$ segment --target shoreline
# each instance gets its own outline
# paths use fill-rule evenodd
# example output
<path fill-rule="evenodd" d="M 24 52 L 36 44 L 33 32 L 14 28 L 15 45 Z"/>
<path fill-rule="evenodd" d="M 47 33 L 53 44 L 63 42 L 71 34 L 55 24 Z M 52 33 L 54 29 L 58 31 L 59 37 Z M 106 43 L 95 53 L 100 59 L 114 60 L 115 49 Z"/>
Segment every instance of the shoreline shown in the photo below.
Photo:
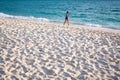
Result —
<path fill-rule="evenodd" d="M 9 80 L 13 79 L 18 80 L 28 80 L 32 79 L 39 80 L 49 80 L 47 79 L 54 80 L 81 80 L 79 79 L 86 80 L 104 80 L 102 79 L 109 80 L 119 80 L 120 76 L 120 67 L 119 69 L 120 63 L 120 31 L 108 29 L 101 28 L 83 27 L 85 26 L 75 25 L 72 24 L 68 27 L 58 23 L 44 22 L 33 21 L 29 20 L 13 19 L 0 18 L 0 72 L 0 79 L 3 80 Z"/>
<path fill-rule="evenodd" d="M 56 23 L 63 23 L 64 21 L 64 17 L 61 21 L 61 19 L 54 21 L 56 20 L 52 20 L 50 17 L 49 19 L 45 17 L 40 17 L 28 16 L 16 15 L 12 15 L 6 14 L 1 12 L 0 15 L 1 18 L 12 18 L 16 19 L 29 20 L 37 21 L 41 22 L 42 21 Z M 107 25 L 103 24 L 99 23 L 101 24 L 98 23 L 98 24 L 90 22 L 91 23 L 87 22 L 79 22 L 79 19 L 77 23 L 77 21 L 70 20 L 70 24 L 71 23 L 74 25 L 79 25 L 83 26 L 87 27 L 85 26 L 93 27 L 104 28 L 116 30 L 120 30 L 119 28 L 120 26 L 117 24 L 112 25 L 113 24 L 109 23 L 105 24 Z M 103 23 L 105 23 L 104 20 Z M 110 25 L 108 24 L 112 24 L 111 25 Z"/>
<path fill-rule="evenodd" d="M 99 27 L 89 27 L 86 25 L 72 24 L 71 24 L 68 26 L 66 27 L 71 27 L 71 29 L 73 25 L 75 29 L 76 28 L 82 29 L 81 28 L 93 30 L 98 31 L 110 32 L 118 34 L 120 34 L 120 30 L 107 28 Z M 7 19 L 16 20 L 20 21 L 18 20 L 24 21 L 38 23 L 43 23 L 52 25 L 55 24 L 55 25 L 65 27 L 65 25 L 64 25 L 60 22 L 44 21 L 37 21 L 25 19 L 11 18 L 0 18 L 1 19 Z"/>

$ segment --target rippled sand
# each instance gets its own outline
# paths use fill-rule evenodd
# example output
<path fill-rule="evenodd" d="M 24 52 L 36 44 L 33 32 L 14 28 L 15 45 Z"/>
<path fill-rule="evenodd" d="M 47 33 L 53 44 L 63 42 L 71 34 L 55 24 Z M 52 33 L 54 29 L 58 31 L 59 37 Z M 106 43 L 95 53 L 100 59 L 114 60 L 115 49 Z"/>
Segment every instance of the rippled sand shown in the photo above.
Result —
<path fill-rule="evenodd" d="M 0 80 L 120 80 L 120 31 L 111 30 L 103 29 L 85 28 L 73 25 L 72 25 L 68 27 L 62 25 L 62 24 L 43 22 L 31 21 L 15 19 L 10 19 L 0 18 Z"/>

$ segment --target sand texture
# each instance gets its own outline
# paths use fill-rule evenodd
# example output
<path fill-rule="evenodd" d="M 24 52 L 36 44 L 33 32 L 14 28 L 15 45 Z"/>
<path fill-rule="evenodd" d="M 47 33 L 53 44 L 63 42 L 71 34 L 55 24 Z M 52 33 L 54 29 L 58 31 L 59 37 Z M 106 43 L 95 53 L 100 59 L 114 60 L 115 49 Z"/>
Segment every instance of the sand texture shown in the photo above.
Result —
<path fill-rule="evenodd" d="M 64 26 L 61 24 L 46 22 L 42 22 L 14 19 L 0 18 L 0 80 L 120 80 L 120 31 L 111 30 L 107 29 L 100 29 L 96 28 L 96 29 L 92 28 L 76 27 L 74 25 L 70 25 L 69 27 Z"/>

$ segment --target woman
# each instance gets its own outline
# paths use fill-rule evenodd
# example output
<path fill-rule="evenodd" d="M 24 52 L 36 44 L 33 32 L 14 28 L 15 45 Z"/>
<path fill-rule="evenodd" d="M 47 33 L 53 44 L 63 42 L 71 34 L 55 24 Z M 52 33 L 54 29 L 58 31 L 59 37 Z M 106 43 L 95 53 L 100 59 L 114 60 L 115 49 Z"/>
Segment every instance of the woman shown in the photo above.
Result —
<path fill-rule="evenodd" d="M 69 17 L 69 12 L 67 10 L 65 19 L 64 24 L 65 25 L 66 21 L 69 26 L 69 22 L 68 15 Z"/>

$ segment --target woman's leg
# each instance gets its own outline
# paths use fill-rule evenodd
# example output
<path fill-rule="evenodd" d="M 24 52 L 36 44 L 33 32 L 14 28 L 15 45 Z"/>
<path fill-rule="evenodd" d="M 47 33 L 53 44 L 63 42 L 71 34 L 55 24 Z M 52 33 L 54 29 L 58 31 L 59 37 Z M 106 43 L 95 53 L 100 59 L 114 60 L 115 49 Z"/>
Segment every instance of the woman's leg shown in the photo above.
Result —
<path fill-rule="evenodd" d="M 69 24 L 69 20 L 67 20 L 68 26 Z"/>
<path fill-rule="evenodd" d="M 69 26 L 69 20 L 67 19 L 65 23 L 67 23 Z"/>
<path fill-rule="evenodd" d="M 66 20 L 65 18 L 64 24 L 65 26 Z"/>

